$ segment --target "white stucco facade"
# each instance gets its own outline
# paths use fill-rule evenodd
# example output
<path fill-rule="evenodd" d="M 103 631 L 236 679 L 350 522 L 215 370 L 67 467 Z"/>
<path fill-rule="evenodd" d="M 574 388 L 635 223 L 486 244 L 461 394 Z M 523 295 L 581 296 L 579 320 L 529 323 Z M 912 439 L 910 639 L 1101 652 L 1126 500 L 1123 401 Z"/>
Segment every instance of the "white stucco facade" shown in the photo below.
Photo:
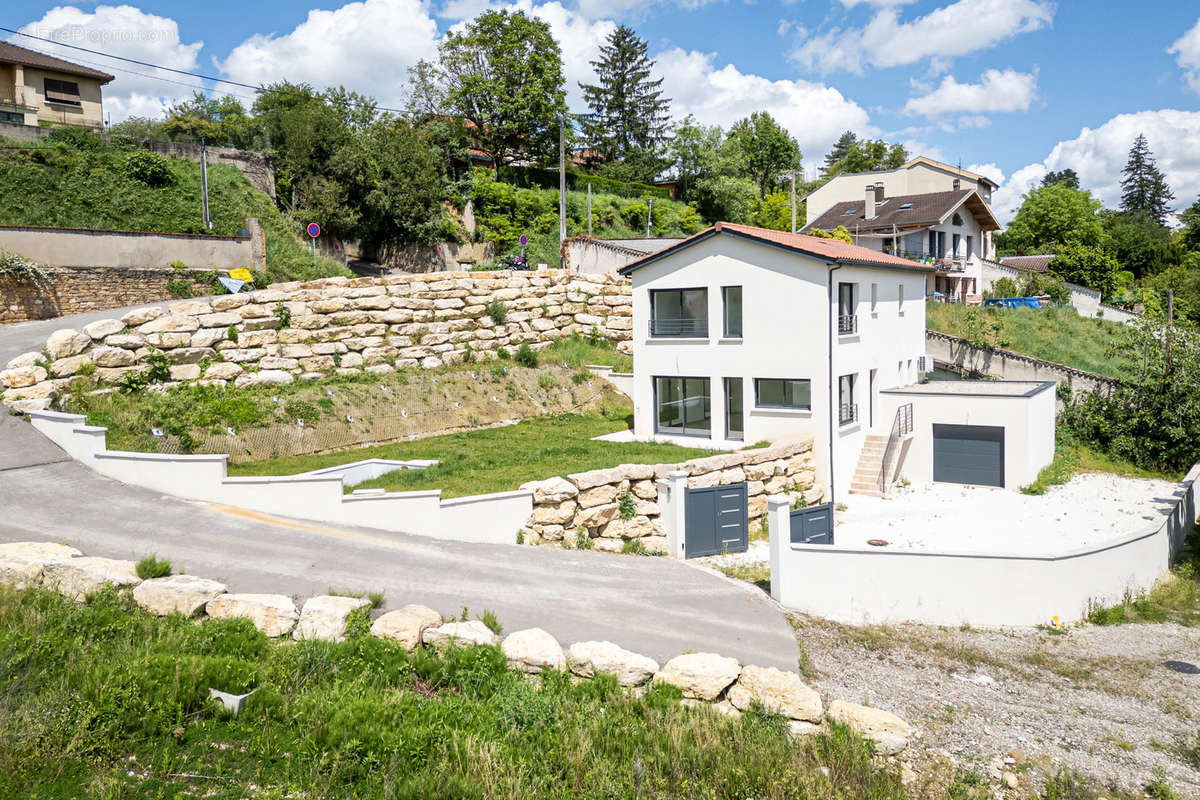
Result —
<path fill-rule="evenodd" d="M 687 445 L 731 449 L 797 435 L 812 435 L 819 482 L 833 487 L 835 493 L 847 491 L 866 435 L 873 427 L 890 428 L 892 417 L 880 415 L 879 391 L 914 383 L 925 344 L 925 270 L 918 268 L 846 265 L 735 236 L 715 235 L 637 267 L 631 273 L 633 288 L 635 436 L 675 440 Z M 656 378 L 691 378 L 707 380 L 708 429 L 683 432 L 660 425 Z M 707 333 L 684 336 L 652 335 L 652 292 L 680 289 L 706 289 Z M 789 407 L 758 401 L 757 381 L 808 381 L 808 407 Z M 741 287 L 742 336 L 725 336 L 723 287 Z M 743 430 L 739 439 L 730 436 L 727 379 L 739 380 Z M 839 336 L 839 292 L 851 292 L 855 332 Z M 684 413 L 702 417 L 703 396 L 694 391 L 683 401 Z M 856 419 L 842 423 L 840 407 L 844 400 L 857 407 Z M 852 398 L 841 396 L 846 382 L 853 381 Z"/>
<path fill-rule="evenodd" d="M 897 169 L 837 175 L 807 195 L 805 199 L 808 220 L 814 220 L 838 203 L 863 199 L 865 184 L 883 184 L 887 197 L 948 191 L 958 188 L 977 190 L 984 202 L 990 205 L 992 189 L 997 185 L 982 176 L 925 158 L 916 158 Z"/>

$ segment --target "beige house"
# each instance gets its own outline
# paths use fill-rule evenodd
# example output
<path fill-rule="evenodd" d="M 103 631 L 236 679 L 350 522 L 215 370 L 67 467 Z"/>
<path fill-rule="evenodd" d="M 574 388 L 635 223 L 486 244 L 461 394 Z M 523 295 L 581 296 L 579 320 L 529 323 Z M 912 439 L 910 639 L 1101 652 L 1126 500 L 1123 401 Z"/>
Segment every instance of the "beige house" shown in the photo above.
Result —
<path fill-rule="evenodd" d="M 34 126 L 41 124 L 67 124 L 99 129 L 103 126 L 102 87 L 115 79 L 112 75 L 6 42 L 0 42 L 0 123 L 19 124 Z"/>

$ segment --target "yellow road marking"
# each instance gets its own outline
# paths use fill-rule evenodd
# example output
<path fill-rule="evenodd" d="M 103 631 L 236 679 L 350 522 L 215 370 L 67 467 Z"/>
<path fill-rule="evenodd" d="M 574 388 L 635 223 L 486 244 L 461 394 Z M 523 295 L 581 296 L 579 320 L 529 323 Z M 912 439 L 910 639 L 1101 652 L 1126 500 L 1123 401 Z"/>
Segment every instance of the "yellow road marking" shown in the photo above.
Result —
<path fill-rule="evenodd" d="M 219 512 L 257 522 L 274 526 L 287 528 L 335 538 L 369 543 L 379 545 L 396 547 L 396 543 L 384 538 L 371 536 L 365 534 L 284 519 L 270 515 L 241 508 L 215 504 L 208 504 L 211 508 Z"/>

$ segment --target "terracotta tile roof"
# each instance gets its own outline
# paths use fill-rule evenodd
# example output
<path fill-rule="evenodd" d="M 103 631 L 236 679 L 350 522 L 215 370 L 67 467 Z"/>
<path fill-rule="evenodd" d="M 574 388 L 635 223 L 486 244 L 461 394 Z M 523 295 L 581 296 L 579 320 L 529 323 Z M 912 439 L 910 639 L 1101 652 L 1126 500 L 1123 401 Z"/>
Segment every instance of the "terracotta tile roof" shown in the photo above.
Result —
<path fill-rule="evenodd" d="M 853 232 L 856 226 L 861 230 L 883 228 L 890 230 L 894 224 L 901 229 L 937 223 L 975 191 L 973 189 L 886 197 L 882 204 L 876 203 L 876 216 L 869 221 L 864 218 L 865 199 L 837 203 L 815 220 L 805 226 L 806 229 L 815 228 L 831 230 L 841 224 Z"/>
<path fill-rule="evenodd" d="M 931 272 L 935 267 L 834 239 L 827 239 L 805 234 L 786 232 L 727 222 L 717 222 L 711 227 L 663 250 L 650 254 L 627 265 L 619 271 L 623 274 L 627 274 L 640 266 L 715 235 L 728 234 L 761 242 L 838 263 L 885 266 L 895 268 L 903 268 L 921 272 Z"/>
<path fill-rule="evenodd" d="M 999 260 L 1002 265 L 1016 269 L 1029 272 L 1045 273 L 1056 254 L 1036 254 L 1034 255 L 1012 256 L 1003 257 Z"/>
<path fill-rule="evenodd" d="M 103 84 L 113 81 L 115 76 L 91 68 L 79 65 L 42 53 L 15 45 L 8 42 L 0 42 L 0 63 L 15 63 L 27 66 L 97 79 Z"/>

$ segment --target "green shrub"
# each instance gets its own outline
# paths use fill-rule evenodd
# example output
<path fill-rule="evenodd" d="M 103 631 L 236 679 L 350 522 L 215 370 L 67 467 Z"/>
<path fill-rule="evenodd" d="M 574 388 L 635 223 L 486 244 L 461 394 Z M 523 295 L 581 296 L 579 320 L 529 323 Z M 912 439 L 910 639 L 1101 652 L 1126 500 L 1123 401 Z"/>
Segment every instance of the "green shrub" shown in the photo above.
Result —
<path fill-rule="evenodd" d="M 619 499 L 618 512 L 621 520 L 626 521 L 632 520 L 636 515 L 636 501 L 631 492 L 628 489 Z"/>
<path fill-rule="evenodd" d="M 145 371 L 135 369 L 127 372 L 122 375 L 118 382 L 118 389 L 123 394 L 136 394 L 142 392 L 148 384 L 148 380 Z"/>
<path fill-rule="evenodd" d="M 644 543 L 639 539 L 630 539 L 623 542 L 620 553 L 632 555 L 646 555 L 646 551 Z"/>
<path fill-rule="evenodd" d="M 502 346 L 497 349 L 497 357 L 502 360 L 507 360 L 512 357 L 510 351 L 505 347 Z"/>
<path fill-rule="evenodd" d="M 283 302 L 279 302 L 273 309 L 273 315 L 276 321 L 275 329 L 280 330 L 290 327 L 291 317 L 291 311 Z"/>
<path fill-rule="evenodd" d="M 527 342 L 522 342 L 515 354 L 514 359 L 517 364 L 524 367 L 534 368 L 538 366 L 539 359 L 536 351 L 531 348 Z"/>
<path fill-rule="evenodd" d="M 145 378 L 150 383 L 163 383 L 170 380 L 170 373 L 171 359 L 169 355 L 160 350 L 155 349 L 143 357 L 142 362 L 146 365 Z"/>
<path fill-rule="evenodd" d="M 81 151 L 95 151 L 100 150 L 103 144 L 100 139 L 86 129 L 77 126 L 67 125 L 53 127 L 46 138 L 47 142 L 62 144 Z"/>
<path fill-rule="evenodd" d="M 191 281 L 180 278 L 174 278 L 168 280 L 165 286 L 166 293 L 175 298 L 182 299 L 194 297 L 199 294 Z"/>
<path fill-rule="evenodd" d="M 298 419 L 310 424 L 318 421 L 321 415 L 319 410 L 316 406 L 309 402 L 297 399 L 291 399 L 285 405 L 285 411 L 291 421 Z"/>
<path fill-rule="evenodd" d="M 139 578 L 143 580 L 165 577 L 171 574 L 172 566 L 170 561 L 166 560 L 159 560 L 155 553 L 139 560 L 136 565 L 136 571 Z"/>
<path fill-rule="evenodd" d="M 233 343 L 237 343 L 239 339 L 239 332 L 236 326 L 232 324 L 230 324 L 227 329 L 227 339 Z"/>
<path fill-rule="evenodd" d="M 491 299 L 485 307 L 485 312 L 496 325 L 500 325 L 504 323 L 507 317 L 508 309 L 506 305 L 498 299 Z"/>
<path fill-rule="evenodd" d="M 126 156 L 124 164 L 124 169 L 127 176 L 155 188 L 175 185 L 175 177 L 171 170 L 168 159 L 158 154 L 139 150 L 133 152 Z"/>
<path fill-rule="evenodd" d="M 498 636 L 502 633 L 502 626 L 494 612 L 490 610 L 485 609 L 480 619 L 490 630 Z"/>

